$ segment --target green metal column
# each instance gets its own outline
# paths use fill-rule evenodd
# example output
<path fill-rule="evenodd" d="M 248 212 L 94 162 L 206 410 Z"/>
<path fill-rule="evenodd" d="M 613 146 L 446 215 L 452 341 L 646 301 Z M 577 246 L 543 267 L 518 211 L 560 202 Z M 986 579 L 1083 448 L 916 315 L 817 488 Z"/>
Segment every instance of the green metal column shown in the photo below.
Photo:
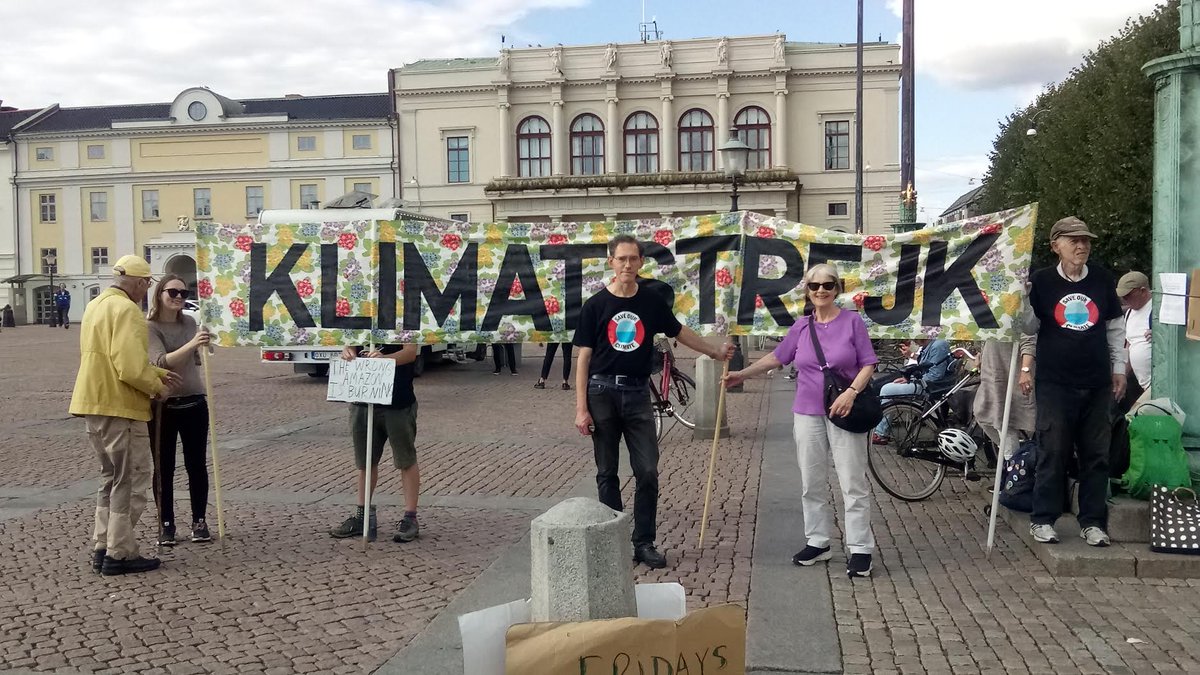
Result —
<path fill-rule="evenodd" d="M 1143 67 L 1143 72 L 1156 82 L 1153 217 L 1153 267 L 1152 286 L 1158 287 L 1158 274 L 1162 272 L 1189 272 L 1200 267 L 1200 196 L 1196 188 L 1200 183 L 1200 0 L 1180 0 L 1180 53 L 1152 61 Z M 1200 346 L 1200 342 L 1186 340 L 1183 326 L 1164 326 L 1157 323 L 1158 313 L 1156 307 L 1152 356 L 1152 390 L 1154 397 L 1170 397 L 1188 414 L 1184 432 L 1184 446 L 1200 450 Z"/>

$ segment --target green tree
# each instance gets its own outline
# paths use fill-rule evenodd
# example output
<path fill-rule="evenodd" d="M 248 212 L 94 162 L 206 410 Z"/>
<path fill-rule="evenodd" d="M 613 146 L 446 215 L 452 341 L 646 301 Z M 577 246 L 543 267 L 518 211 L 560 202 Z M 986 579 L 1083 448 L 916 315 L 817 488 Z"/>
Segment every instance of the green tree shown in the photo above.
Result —
<path fill-rule="evenodd" d="M 1140 70 L 1146 62 L 1178 51 L 1179 1 L 1169 0 L 1149 16 L 1129 20 L 1118 35 L 1089 52 L 1063 82 L 1048 86 L 1029 107 L 1011 114 L 1002 123 L 991 154 L 981 202 L 986 213 L 1039 201 L 1039 212 L 1034 257 L 1035 266 L 1047 265 L 1053 257 L 1047 245 L 1049 228 L 1057 220 L 1070 214 L 1082 218 L 1100 238 L 1093 250 L 1093 258 L 1119 274 L 1130 269 L 1151 270 L 1154 85 Z M 1036 114 L 1036 136 L 1027 135 Z"/>

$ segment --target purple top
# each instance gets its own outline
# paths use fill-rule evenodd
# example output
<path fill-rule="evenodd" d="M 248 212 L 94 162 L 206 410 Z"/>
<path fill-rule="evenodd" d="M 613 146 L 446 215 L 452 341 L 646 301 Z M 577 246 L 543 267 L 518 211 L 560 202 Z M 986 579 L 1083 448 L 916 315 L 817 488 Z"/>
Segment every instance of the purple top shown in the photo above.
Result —
<path fill-rule="evenodd" d="M 817 359 L 809 333 L 809 317 L 801 316 L 790 328 L 786 336 L 772 354 L 783 364 L 794 364 L 797 370 L 797 388 L 792 411 L 797 414 L 825 416 L 823 396 L 824 376 Z M 817 337 L 825 356 L 832 368 L 849 382 L 853 380 L 864 366 L 878 363 L 862 319 L 856 312 L 843 310 L 828 324 L 816 322 Z"/>

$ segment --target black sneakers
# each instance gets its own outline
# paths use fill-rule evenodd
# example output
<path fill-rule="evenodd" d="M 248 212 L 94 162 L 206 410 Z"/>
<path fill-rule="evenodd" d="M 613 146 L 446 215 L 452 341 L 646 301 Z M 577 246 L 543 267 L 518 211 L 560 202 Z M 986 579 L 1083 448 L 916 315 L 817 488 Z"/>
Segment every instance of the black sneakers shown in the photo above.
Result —
<path fill-rule="evenodd" d="M 172 547 L 176 545 L 176 529 L 173 523 L 168 521 L 163 523 L 158 541 L 158 546 Z"/>
<path fill-rule="evenodd" d="M 410 542 L 418 538 L 420 531 L 419 524 L 415 516 L 405 515 L 400 522 L 398 529 L 393 537 L 393 541 L 400 543 Z"/>
<path fill-rule="evenodd" d="M 93 550 L 92 559 L 92 568 L 95 573 L 100 573 L 102 569 L 104 559 L 106 555 L 106 549 Z"/>
<path fill-rule="evenodd" d="M 856 553 L 851 555 L 848 562 L 847 573 L 849 577 L 869 577 L 872 569 L 872 558 L 871 554 Z"/>
<path fill-rule="evenodd" d="M 832 556 L 830 547 L 819 548 L 807 544 L 804 549 L 797 553 L 792 558 L 793 564 L 801 566 L 810 566 L 816 564 L 817 562 L 829 560 Z"/>
<path fill-rule="evenodd" d="M 147 558 L 140 556 L 133 558 L 121 560 L 114 559 L 105 555 L 100 570 L 103 576 L 111 576 L 138 573 L 154 570 L 160 566 L 161 562 L 158 558 Z"/>
<path fill-rule="evenodd" d="M 657 569 L 664 568 L 667 563 L 666 556 L 658 551 L 653 544 L 642 544 L 635 547 L 633 561 L 642 563 L 652 569 Z"/>
<path fill-rule="evenodd" d="M 204 519 L 200 519 L 193 524 L 191 535 L 191 542 L 196 543 L 211 542 L 212 538 L 207 525 Z"/>
<path fill-rule="evenodd" d="M 329 532 L 330 536 L 334 538 L 342 538 L 361 537 L 363 526 L 363 522 L 362 517 L 356 514 L 347 519 L 340 525 Z M 372 542 L 376 540 L 377 534 L 377 520 L 373 509 L 370 518 L 367 540 Z"/>

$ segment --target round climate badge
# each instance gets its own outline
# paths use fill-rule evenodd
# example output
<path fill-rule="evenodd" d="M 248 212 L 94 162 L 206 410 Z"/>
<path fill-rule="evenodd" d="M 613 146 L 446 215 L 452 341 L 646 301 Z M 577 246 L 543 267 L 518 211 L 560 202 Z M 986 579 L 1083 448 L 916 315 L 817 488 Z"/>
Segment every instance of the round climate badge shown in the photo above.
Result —
<path fill-rule="evenodd" d="M 628 311 L 623 311 L 614 315 L 609 324 L 608 335 L 612 348 L 621 352 L 630 352 L 635 350 L 643 344 L 645 336 L 644 322 L 635 314 Z"/>
<path fill-rule="evenodd" d="M 1063 297 L 1055 308 L 1055 318 L 1059 326 L 1068 329 L 1078 331 L 1086 331 L 1095 325 L 1099 319 L 1099 311 L 1094 301 L 1086 295 L 1074 292 Z"/>

